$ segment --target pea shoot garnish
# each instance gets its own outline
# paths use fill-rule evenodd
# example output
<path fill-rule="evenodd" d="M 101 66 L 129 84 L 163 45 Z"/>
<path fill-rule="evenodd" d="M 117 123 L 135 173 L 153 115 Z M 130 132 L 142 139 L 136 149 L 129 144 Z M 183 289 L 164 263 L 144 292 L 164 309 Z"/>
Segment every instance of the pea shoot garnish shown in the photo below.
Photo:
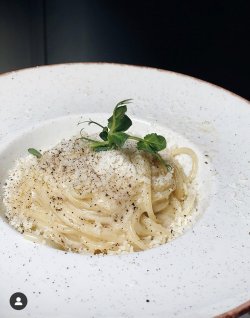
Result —
<path fill-rule="evenodd" d="M 127 109 L 127 105 L 133 100 L 128 99 L 120 102 L 115 106 L 112 116 L 108 120 L 107 126 L 104 126 L 99 123 L 92 120 L 81 122 L 78 124 L 87 123 L 90 125 L 94 124 L 102 128 L 102 131 L 99 133 L 100 141 L 91 139 L 83 136 L 82 135 L 80 139 L 86 140 L 90 142 L 90 147 L 95 151 L 105 151 L 115 149 L 121 149 L 125 143 L 128 139 L 136 141 L 136 145 L 137 149 L 149 153 L 155 157 L 170 171 L 172 168 L 162 157 L 159 153 L 159 151 L 164 150 L 167 145 L 166 139 L 162 136 L 155 133 L 147 134 L 142 138 L 130 135 L 126 131 L 131 127 L 132 123 L 131 119 L 126 115 Z"/>
<path fill-rule="evenodd" d="M 42 154 L 37 150 L 33 148 L 29 148 L 28 151 L 29 153 L 38 158 L 38 159 L 42 157 Z"/>

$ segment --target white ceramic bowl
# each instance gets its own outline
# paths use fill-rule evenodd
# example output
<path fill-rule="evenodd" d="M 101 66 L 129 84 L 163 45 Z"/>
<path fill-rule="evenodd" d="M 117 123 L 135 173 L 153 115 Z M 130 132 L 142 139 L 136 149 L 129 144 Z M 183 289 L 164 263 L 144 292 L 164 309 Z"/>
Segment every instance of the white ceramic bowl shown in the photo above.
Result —
<path fill-rule="evenodd" d="M 78 119 L 85 114 L 94 113 L 98 116 L 111 112 L 116 102 L 128 98 L 134 98 L 134 103 L 129 110 L 142 131 L 166 132 L 167 138 L 173 136 L 181 143 L 192 144 L 200 155 L 200 183 L 202 195 L 201 216 L 197 223 L 182 236 L 168 244 L 143 252 L 117 256 L 92 256 L 67 253 L 27 241 L 0 218 L 0 280 L 1 284 L 0 303 L 1 318 L 18 317 L 99 317 L 211 317 L 250 299 L 250 191 L 249 187 L 250 167 L 250 107 L 247 101 L 221 88 L 190 77 L 162 70 L 124 65 L 87 63 L 57 65 L 28 69 L 1 75 L 0 80 L 0 181 L 2 185 L 15 159 L 25 154 L 29 146 L 44 148 L 75 132 Z M 16 311 L 9 306 L 10 295 L 18 291 L 24 292 L 29 300 L 25 310 Z"/>

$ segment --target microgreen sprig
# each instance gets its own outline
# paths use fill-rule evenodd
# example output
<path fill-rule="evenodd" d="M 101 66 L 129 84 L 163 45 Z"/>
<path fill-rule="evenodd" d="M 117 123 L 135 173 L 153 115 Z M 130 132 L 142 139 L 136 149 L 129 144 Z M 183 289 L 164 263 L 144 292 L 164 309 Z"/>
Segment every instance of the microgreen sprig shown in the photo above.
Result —
<path fill-rule="evenodd" d="M 42 157 L 42 154 L 37 150 L 33 148 L 29 148 L 28 151 L 29 153 L 38 158 L 38 159 Z"/>
<path fill-rule="evenodd" d="M 132 123 L 131 119 L 126 115 L 127 109 L 127 105 L 131 103 L 132 99 L 127 99 L 118 103 L 115 107 L 112 115 L 108 120 L 107 126 L 102 125 L 97 122 L 90 119 L 87 121 L 81 122 L 78 124 L 87 123 L 90 125 L 94 124 L 102 128 L 102 130 L 99 134 L 99 137 L 103 140 L 101 141 L 95 140 L 82 136 L 82 128 L 81 131 L 81 138 L 90 142 L 90 147 L 95 151 L 105 151 L 115 149 L 121 149 L 125 143 L 128 139 L 135 140 L 136 142 L 137 149 L 149 153 L 158 159 L 169 171 L 173 168 L 167 163 L 165 161 L 159 153 L 159 151 L 165 149 L 167 145 L 166 139 L 162 136 L 155 133 L 148 134 L 142 138 L 130 135 L 126 131 L 131 127 Z"/>

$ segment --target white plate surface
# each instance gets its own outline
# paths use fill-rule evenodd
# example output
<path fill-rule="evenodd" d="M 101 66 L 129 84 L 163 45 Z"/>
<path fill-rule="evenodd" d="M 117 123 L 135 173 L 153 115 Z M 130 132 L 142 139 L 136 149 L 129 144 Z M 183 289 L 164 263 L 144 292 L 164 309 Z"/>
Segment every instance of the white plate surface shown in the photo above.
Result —
<path fill-rule="evenodd" d="M 102 118 L 102 113 L 110 113 L 116 102 L 128 98 L 134 98 L 134 104 L 129 107 L 129 112 L 136 122 L 138 130 L 165 133 L 167 139 L 174 139 L 179 144 L 192 145 L 200 155 L 200 168 L 199 177 L 201 196 L 200 217 L 193 227 L 182 236 L 168 244 L 143 252 L 117 256 L 92 256 L 67 253 L 27 241 L 0 218 L 0 318 L 21 317 L 58 317 L 62 318 L 77 317 L 212 317 L 250 299 L 250 148 L 249 140 L 250 130 L 250 105 L 244 99 L 213 85 L 180 74 L 148 68 L 110 64 L 86 64 L 82 63 L 50 66 L 24 70 L 0 75 L 0 181 L 2 185 L 15 158 L 26 154 L 27 147 L 31 146 L 44 148 L 77 131 L 76 123 L 81 116 L 92 113 Z M 10 295 L 18 291 L 23 292 L 28 298 L 28 305 L 24 310 L 16 311 L 9 306 Z"/>

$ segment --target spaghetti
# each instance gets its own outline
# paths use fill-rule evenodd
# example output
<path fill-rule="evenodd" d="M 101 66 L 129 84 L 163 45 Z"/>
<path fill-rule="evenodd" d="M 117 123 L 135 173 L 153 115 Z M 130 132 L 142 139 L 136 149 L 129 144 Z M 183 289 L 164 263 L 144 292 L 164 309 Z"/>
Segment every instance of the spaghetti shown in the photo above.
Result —
<path fill-rule="evenodd" d="M 4 188 L 4 201 L 6 208 L 6 216 L 10 224 L 27 237 L 39 242 L 43 242 L 59 249 L 81 253 L 91 253 L 116 254 L 143 250 L 166 243 L 182 233 L 188 222 L 191 222 L 193 212 L 196 202 L 196 193 L 194 185 L 194 180 L 197 173 L 198 160 L 196 154 L 189 148 L 175 148 L 162 155 L 173 168 L 169 173 L 156 159 L 128 144 L 127 148 L 102 152 L 95 152 L 91 150 L 87 142 L 74 138 L 66 141 L 63 141 L 53 148 L 44 152 L 40 159 L 30 156 L 18 160 L 8 179 Z M 178 156 L 188 155 L 192 161 L 190 172 L 186 173 L 178 160 Z"/>

